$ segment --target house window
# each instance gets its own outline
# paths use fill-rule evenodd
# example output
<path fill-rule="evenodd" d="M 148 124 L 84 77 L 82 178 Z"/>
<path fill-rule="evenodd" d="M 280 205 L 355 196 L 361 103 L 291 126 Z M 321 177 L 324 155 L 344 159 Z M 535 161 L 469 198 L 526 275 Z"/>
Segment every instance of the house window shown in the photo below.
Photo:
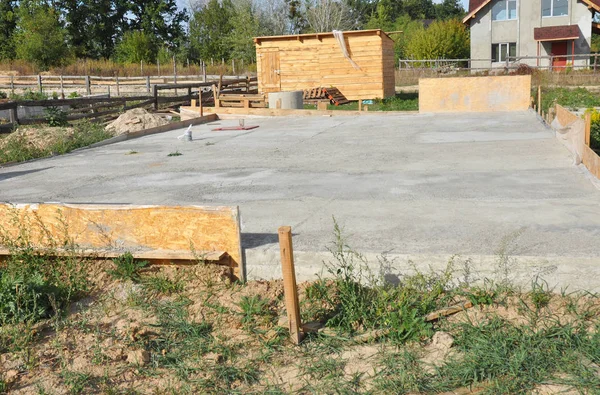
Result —
<path fill-rule="evenodd" d="M 512 20 L 517 19 L 517 0 L 497 0 L 494 4 L 492 8 L 492 20 L 496 21 L 505 20 Z"/>
<path fill-rule="evenodd" d="M 507 56 L 516 57 L 516 43 L 500 43 L 496 44 L 492 44 L 492 62 L 504 62 L 507 60 Z"/>
<path fill-rule="evenodd" d="M 564 16 L 568 15 L 568 0 L 542 0 L 542 16 L 545 17 Z"/>

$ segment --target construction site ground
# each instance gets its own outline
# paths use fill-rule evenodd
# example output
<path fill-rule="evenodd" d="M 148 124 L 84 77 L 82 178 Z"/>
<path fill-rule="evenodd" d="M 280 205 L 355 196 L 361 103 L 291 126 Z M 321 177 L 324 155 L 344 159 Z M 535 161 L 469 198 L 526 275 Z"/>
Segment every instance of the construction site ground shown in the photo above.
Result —
<path fill-rule="evenodd" d="M 334 218 L 343 228 L 349 244 L 379 268 L 383 253 L 386 269 L 392 278 L 412 265 L 443 267 L 452 253 L 470 257 L 474 268 L 484 275 L 494 270 L 496 260 L 509 255 L 515 264 L 511 273 L 517 282 L 528 282 L 535 274 L 543 274 L 551 284 L 599 291 L 600 251 L 597 246 L 600 234 L 600 194 L 582 168 L 574 166 L 572 156 L 532 112 L 475 114 L 397 114 L 321 117 L 245 118 L 245 126 L 258 125 L 256 129 L 244 131 L 210 131 L 214 128 L 238 125 L 238 120 L 230 119 L 192 127 L 193 142 L 177 139 L 185 130 L 178 130 L 0 169 L 0 202 L 114 203 L 140 205 L 239 205 L 242 217 L 242 240 L 249 279 L 276 278 L 281 276 L 276 229 L 281 225 L 292 225 L 298 280 L 312 279 L 320 272 L 333 236 Z"/>

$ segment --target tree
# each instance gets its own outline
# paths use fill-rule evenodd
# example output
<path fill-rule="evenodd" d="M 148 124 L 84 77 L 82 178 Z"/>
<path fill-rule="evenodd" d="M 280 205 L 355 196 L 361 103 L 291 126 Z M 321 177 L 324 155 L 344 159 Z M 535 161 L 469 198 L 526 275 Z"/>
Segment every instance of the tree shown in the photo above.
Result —
<path fill-rule="evenodd" d="M 17 1 L 11 0 L 0 0 L 0 59 L 13 59 L 15 56 L 14 35 L 17 25 Z"/>
<path fill-rule="evenodd" d="M 464 17 L 465 11 L 460 1 L 461 0 L 443 0 L 443 2 L 438 4 L 434 4 L 435 18 L 441 20 L 456 18 L 460 18 Z"/>
<path fill-rule="evenodd" d="M 415 33 L 406 45 L 406 55 L 411 58 L 416 59 L 463 59 L 469 57 L 470 47 L 470 35 L 464 24 L 460 21 L 455 19 L 444 21 L 435 21 L 426 29 L 422 29 Z"/>
<path fill-rule="evenodd" d="M 193 16 L 190 22 L 190 37 L 191 45 L 197 52 L 201 59 L 207 60 L 212 58 L 219 60 L 222 58 L 229 59 L 231 52 L 231 42 L 227 39 L 233 30 L 232 20 L 234 12 L 233 5 L 231 0 L 224 0 L 220 2 L 217 0 L 210 0 L 205 4 L 200 6 L 194 11 Z"/>
<path fill-rule="evenodd" d="M 263 27 L 255 10 L 251 0 L 236 0 L 233 4 L 234 9 L 231 19 L 231 23 L 233 27 L 227 38 L 231 51 L 230 56 L 235 59 L 242 59 L 249 63 L 254 62 L 256 52 L 254 42 L 251 38 L 263 35 L 264 31 Z"/>
<path fill-rule="evenodd" d="M 418 19 L 422 20 L 435 18 L 435 12 L 434 5 L 432 0 L 402 0 L 402 11 L 408 15 L 413 19 Z"/>
<path fill-rule="evenodd" d="M 329 32 L 333 30 L 349 30 L 354 29 L 356 25 L 350 14 L 350 10 L 346 3 L 342 1 L 330 0 L 317 0 L 311 3 L 307 3 L 306 19 L 309 29 L 314 32 Z"/>
<path fill-rule="evenodd" d="M 179 47 L 184 38 L 183 22 L 188 21 L 187 10 L 178 10 L 177 5 L 175 0 L 134 0 L 129 2 L 130 22 L 128 28 L 131 30 L 143 30 L 148 36 L 152 37 L 158 47 L 159 43 L 173 50 Z"/>
<path fill-rule="evenodd" d="M 152 63 L 156 60 L 157 49 L 153 40 L 148 34 L 139 30 L 131 31 L 125 33 L 122 39 L 117 46 L 115 50 L 115 60 L 121 63 L 138 63 L 142 61 L 148 63 Z"/>
<path fill-rule="evenodd" d="M 19 7 L 19 18 L 17 26 L 17 32 L 15 36 L 16 52 L 17 57 L 30 62 L 40 69 L 44 70 L 67 63 L 70 54 L 66 42 L 66 33 L 60 22 L 58 12 L 43 1 L 39 0 L 21 0 Z"/>

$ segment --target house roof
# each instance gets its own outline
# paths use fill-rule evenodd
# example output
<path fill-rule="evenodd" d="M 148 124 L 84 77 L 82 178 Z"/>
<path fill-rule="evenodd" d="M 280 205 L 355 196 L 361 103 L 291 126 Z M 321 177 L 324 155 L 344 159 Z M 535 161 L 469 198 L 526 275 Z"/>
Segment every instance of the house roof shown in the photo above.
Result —
<path fill-rule="evenodd" d="M 463 23 L 466 23 L 488 4 L 492 1 L 490 0 L 469 0 L 469 11 L 467 15 L 463 19 Z M 596 11 L 600 12 L 600 0 L 580 0 L 589 6 L 588 7 L 593 9 Z"/>
<path fill-rule="evenodd" d="M 554 26 L 546 27 L 534 28 L 534 40 L 539 41 L 552 41 L 574 39 L 578 39 L 580 36 L 580 30 L 578 25 L 565 25 L 561 26 Z"/>
<path fill-rule="evenodd" d="M 333 37 L 333 32 L 323 32 L 319 33 L 301 34 L 289 35 L 271 36 L 255 37 L 254 40 L 255 44 L 260 44 L 261 41 L 286 40 L 300 40 L 313 38 L 319 39 L 323 37 Z M 344 36 L 351 35 L 373 35 L 375 34 L 379 36 L 385 37 L 391 40 L 387 33 L 380 29 L 373 29 L 371 30 L 366 30 L 344 31 L 343 34 Z"/>

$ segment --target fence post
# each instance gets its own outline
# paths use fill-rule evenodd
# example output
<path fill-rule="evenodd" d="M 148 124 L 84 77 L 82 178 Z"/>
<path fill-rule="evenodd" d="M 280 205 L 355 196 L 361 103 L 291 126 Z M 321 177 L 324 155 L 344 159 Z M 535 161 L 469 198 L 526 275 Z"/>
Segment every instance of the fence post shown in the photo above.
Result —
<path fill-rule="evenodd" d="M 153 95 L 154 101 L 153 106 L 155 111 L 158 111 L 158 88 L 156 84 L 154 85 L 153 86 Z"/>
<path fill-rule="evenodd" d="M 174 76 L 174 83 L 177 84 L 177 73 L 176 60 L 175 56 L 173 56 L 173 60 Z M 178 95 L 177 90 L 177 88 L 175 88 L 175 96 L 177 96 Z"/>
<path fill-rule="evenodd" d="M 539 85 L 538 88 L 537 106 L 537 111 L 540 116 L 542 112 L 542 105 L 541 100 L 542 96 L 541 89 L 541 85 Z"/>
<path fill-rule="evenodd" d="M 235 69 L 235 61 L 236 60 L 232 59 L 232 74 L 234 75 L 236 74 Z"/>
<path fill-rule="evenodd" d="M 598 54 L 595 54 L 594 59 L 594 75 L 596 72 L 597 68 L 597 64 Z"/>
<path fill-rule="evenodd" d="M 38 86 L 40 94 L 42 92 L 43 92 L 42 82 L 42 78 L 40 74 L 38 74 L 37 79 Z"/>
<path fill-rule="evenodd" d="M 16 103 L 15 103 L 13 107 L 10 109 L 9 116 L 9 120 L 13 125 L 17 125 L 19 124 L 18 117 L 18 107 Z"/>
<path fill-rule="evenodd" d="M 207 82 L 206 65 L 207 64 L 203 61 L 202 60 L 203 77 L 203 81 L 204 83 Z"/>
<path fill-rule="evenodd" d="M 589 147 L 590 146 L 591 134 L 591 113 L 587 112 L 585 115 L 585 145 Z"/>
<path fill-rule="evenodd" d="M 85 79 L 86 91 L 88 96 L 91 95 L 91 83 L 90 76 L 86 74 Z"/>
<path fill-rule="evenodd" d="M 150 84 L 150 78 L 148 75 L 146 78 L 146 83 L 147 93 L 150 94 L 151 87 Z"/>
<path fill-rule="evenodd" d="M 116 79 L 116 91 L 117 96 L 120 96 L 120 93 L 119 78 L 117 74 Z"/>
<path fill-rule="evenodd" d="M 64 80 L 63 75 L 60 75 L 60 82 L 61 98 L 63 99 L 65 98 L 64 91 Z"/>
<path fill-rule="evenodd" d="M 14 77 L 12 74 L 10 77 L 10 83 L 11 95 L 14 95 Z"/>
<path fill-rule="evenodd" d="M 303 336 L 300 330 L 301 322 L 295 272 L 293 254 L 291 227 L 287 226 L 281 226 L 278 231 L 282 268 L 282 272 L 284 284 L 284 294 L 288 319 L 288 324 L 290 333 L 290 337 L 293 343 L 297 345 L 301 342 Z"/>
<path fill-rule="evenodd" d="M 158 71 L 157 69 L 158 73 L 159 78 L 161 74 L 160 71 L 160 61 L 157 57 L 157 65 Z"/>

